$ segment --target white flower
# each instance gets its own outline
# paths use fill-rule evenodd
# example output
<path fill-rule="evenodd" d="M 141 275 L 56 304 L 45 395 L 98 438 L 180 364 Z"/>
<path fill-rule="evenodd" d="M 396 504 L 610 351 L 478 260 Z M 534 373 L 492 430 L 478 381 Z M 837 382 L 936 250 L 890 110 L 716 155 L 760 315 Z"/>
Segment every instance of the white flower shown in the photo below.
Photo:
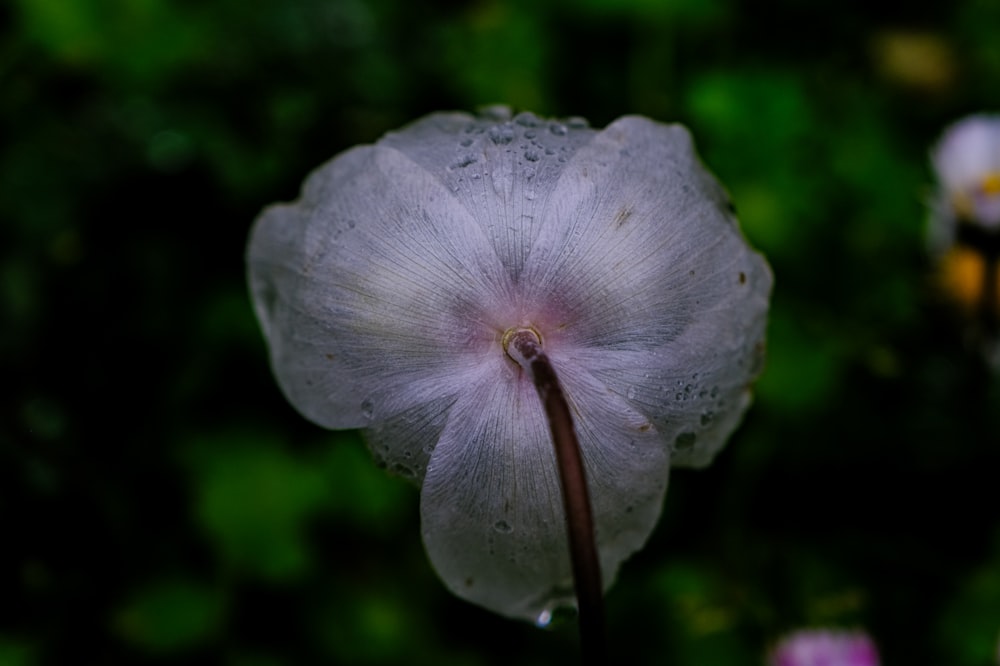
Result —
<path fill-rule="evenodd" d="M 627 116 L 597 132 L 582 121 L 554 122 L 523 113 L 512 119 L 495 114 L 491 118 L 434 113 L 370 145 L 347 150 L 309 176 L 299 202 L 269 207 L 255 223 L 248 250 L 249 278 L 255 309 L 270 347 L 272 366 L 286 397 L 309 419 L 328 428 L 362 428 L 376 460 L 421 486 L 422 533 L 430 559 L 447 586 L 458 595 L 504 615 L 534 619 L 571 598 L 572 582 L 557 470 L 545 416 L 530 379 L 504 351 L 504 332 L 524 327 L 536 333 L 560 380 L 573 414 L 586 468 L 605 587 L 610 585 L 621 562 L 644 544 L 658 519 L 671 465 L 707 465 L 735 428 L 750 400 L 748 387 L 761 367 L 766 313 L 772 278 L 765 261 L 745 244 L 722 188 L 699 163 L 685 128 Z"/>
<path fill-rule="evenodd" d="M 935 261 L 937 282 L 941 293 L 962 317 L 966 344 L 980 352 L 992 368 L 1000 370 L 1000 280 L 997 273 L 1000 256 L 1000 115 L 979 114 L 967 117 L 949 126 L 931 152 L 931 160 L 940 186 L 930 209 L 928 232 L 929 246 Z"/>
<path fill-rule="evenodd" d="M 967 117 L 949 126 L 931 152 L 931 159 L 940 187 L 938 198 L 934 205 L 930 231 L 932 248 L 936 251 L 946 250 L 954 240 L 958 223 L 965 223 L 1000 232 L 1000 115 L 979 114 Z"/>

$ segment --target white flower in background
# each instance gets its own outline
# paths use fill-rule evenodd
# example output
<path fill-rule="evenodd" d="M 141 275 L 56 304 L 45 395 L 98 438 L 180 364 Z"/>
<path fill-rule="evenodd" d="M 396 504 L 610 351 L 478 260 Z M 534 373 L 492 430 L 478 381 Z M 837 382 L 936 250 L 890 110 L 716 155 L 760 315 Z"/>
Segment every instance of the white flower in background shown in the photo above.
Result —
<path fill-rule="evenodd" d="M 685 128 L 626 116 L 599 132 L 579 120 L 559 122 L 495 111 L 487 118 L 454 113 L 430 115 L 367 146 L 345 151 L 308 177 L 299 201 L 270 207 L 257 219 L 248 248 L 249 278 L 254 306 L 270 348 L 272 367 L 286 396 L 308 419 L 327 428 L 362 428 L 376 461 L 421 486 L 422 535 L 433 566 L 453 593 L 499 613 L 534 620 L 573 596 L 559 479 L 545 414 L 527 372 L 506 353 L 506 341 L 518 330 L 537 340 L 558 375 L 572 414 L 586 470 L 604 586 L 609 587 L 622 560 L 643 546 L 658 519 L 671 465 L 706 466 L 724 444 L 750 402 L 749 386 L 761 368 L 771 274 L 764 260 L 745 244 L 722 188 L 698 161 Z"/>
<path fill-rule="evenodd" d="M 972 115 L 948 127 L 932 151 L 931 159 L 940 187 L 938 206 L 944 228 L 953 232 L 956 224 L 963 222 L 1000 232 L 1000 115 Z"/>
<path fill-rule="evenodd" d="M 992 366 L 1000 367 L 1000 115 L 982 115 L 969 116 L 948 127 L 930 154 L 939 186 L 929 217 L 929 243 L 938 268 L 938 277 L 943 293 L 966 318 L 970 346 L 979 347 Z"/>
<path fill-rule="evenodd" d="M 787 636 L 778 643 L 771 653 L 768 662 L 768 666 L 879 666 L 879 656 L 876 646 L 866 633 L 858 631 L 812 629 L 798 631 Z"/>

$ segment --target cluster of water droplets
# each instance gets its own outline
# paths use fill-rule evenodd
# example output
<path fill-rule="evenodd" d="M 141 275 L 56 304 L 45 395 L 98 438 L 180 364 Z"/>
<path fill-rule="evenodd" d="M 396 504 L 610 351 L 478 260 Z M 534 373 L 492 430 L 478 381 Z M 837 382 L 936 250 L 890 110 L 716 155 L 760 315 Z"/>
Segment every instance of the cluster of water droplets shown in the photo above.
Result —
<path fill-rule="evenodd" d="M 449 162 L 449 172 L 465 171 L 469 172 L 456 174 L 451 183 L 452 191 L 459 191 L 466 179 L 476 181 L 490 175 L 481 158 L 485 140 L 495 149 L 501 149 L 513 159 L 513 164 L 521 169 L 529 169 L 551 157 L 559 164 L 564 164 L 580 144 L 568 139 L 574 130 L 590 130 L 586 119 L 576 117 L 558 121 L 543 119 L 527 111 L 510 118 L 508 109 L 500 108 L 488 111 L 465 127 L 462 138 L 459 140 L 455 158 Z"/>
<path fill-rule="evenodd" d="M 716 415 L 726 412 L 726 401 L 717 385 L 707 386 L 699 383 L 700 375 L 694 372 L 690 377 L 677 379 L 657 387 L 664 401 L 676 403 L 685 413 L 692 407 L 698 410 L 698 421 L 695 427 L 677 433 L 671 443 L 675 451 L 686 451 L 692 449 L 698 443 L 700 429 L 710 429 L 716 419 Z M 625 397 L 630 401 L 642 400 L 642 396 L 635 385 L 630 385 L 625 390 Z M 649 380 L 651 375 L 645 372 L 644 379 Z"/>
<path fill-rule="evenodd" d="M 448 397 L 404 411 L 387 418 L 379 411 L 376 403 L 370 396 L 361 401 L 361 412 L 370 424 L 362 428 L 363 436 L 377 466 L 389 472 L 419 484 L 423 479 L 427 466 L 437 442 L 437 435 L 433 433 L 434 428 L 428 426 L 427 412 L 438 414 L 449 407 L 452 400 Z M 422 431 L 425 436 L 413 438 L 410 433 Z"/>

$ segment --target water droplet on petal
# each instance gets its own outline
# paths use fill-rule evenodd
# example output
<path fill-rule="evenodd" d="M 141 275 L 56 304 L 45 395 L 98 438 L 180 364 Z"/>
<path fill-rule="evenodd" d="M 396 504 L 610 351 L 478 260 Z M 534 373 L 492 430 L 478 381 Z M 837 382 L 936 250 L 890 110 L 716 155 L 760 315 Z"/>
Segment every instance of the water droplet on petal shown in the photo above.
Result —
<path fill-rule="evenodd" d="M 513 531 L 513 529 L 506 521 L 500 520 L 494 523 L 494 529 L 500 532 L 505 533 L 509 533 Z"/>
<path fill-rule="evenodd" d="M 515 135 L 514 130 L 508 125 L 499 125 L 490 128 L 488 134 L 492 142 L 497 145 L 503 145 L 511 143 Z"/>
<path fill-rule="evenodd" d="M 453 169 L 462 168 L 466 167 L 476 162 L 476 157 L 470 154 L 466 154 L 468 155 L 461 156 L 456 162 L 452 164 L 451 168 Z"/>
<path fill-rule="evenodd" d="M 373 418 L 374 409 L 374 405 L 371 399 L 365 399 L 361 404 L 361 408 L 362 414 L 365 418 L 369 420 Z"/>
<path fill-rule="evenodd" d="M 636 396 L 636 391 L 634 386 L 630 386 L 627 391 L 627 398 L 630 400 L 634 400 Z"/>
<path fill-rule="evenodd" d="M 530 112 L 522 112 L 515 116 L 513 120 L 518 124 L 525 127 L 537 127 L 541 124 L 541 120 L 534 114 Z"/>
<path fill-rule="evenodd" d="M 497 122 L 504 122 L 510 120 L 512 113 L 510 108 L 504 105 L 491 105 L 479 109 L 479 116 L 485 120 Z"/>
<path fill-rule="evenodd" d="M 410 467 L 402 463 L 396 463 L 392 465 L 391 471 L 402 477 L 411 479 L 416 477 L 415 471 Z"/>
<path fill-rule="evenodd" d="M 675 442 L 676 449 L 680 451 L 691 449 L 697 440 L 697 435 L 693 432 L 682 432 L 676 437 Z"/>

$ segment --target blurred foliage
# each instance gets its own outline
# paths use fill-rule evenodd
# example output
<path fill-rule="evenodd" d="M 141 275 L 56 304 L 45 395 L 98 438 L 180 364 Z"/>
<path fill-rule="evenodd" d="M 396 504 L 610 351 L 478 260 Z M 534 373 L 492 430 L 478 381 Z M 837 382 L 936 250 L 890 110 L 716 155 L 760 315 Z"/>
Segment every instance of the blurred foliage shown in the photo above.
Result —
<path fill-rule="evenodd" d="M 1000 463 L 1000 383 L 962 343 L 961 334 L 932 290 L 922 231 L 931 184 L 926 151 L 944 125 L 969 112 L 1000 109 L 1000 6 L 993 0 L 891 3 L 730 0 L 491 0 L 415 3 L 402 0 L 266 0 L 256 3 L 143 0 L 15 0 L 0 7 L 0 352 L 11 393 L 0 412 L 0 664 L 97 663 L 219 663 L 264 666 L 305 663 L 508 664 L 571 663 L 577 650 L 572 618 L 559 618 L 548 631 L 495 617 L 449 596 L 430 569 L 420 543 L 416 489 L 376 469 L 356 434 L 321 432 L 290 410 L 272 381 L 244 287 L 242 252 L 250 223 L 263 205 L 295 196 L 304 174 L 340 150 L 375 138 L 428 111 L 503 103 L 552 116 L 586 115 L 597 126 L 628 112 L 689 124 L 705 160 L 730 189 L 748 237 L 769 257 L 776 275 L 768 364 L 747 422 L 709 471 L 675 473 L 661 522 L 648 547 L 627 563 L 609 597 L 610 642 L 618 663 L 756 664 L 781 632 L 803 625 L 865 626 L 889 663 L 991 664 L 1000 632 L 1000 556 L 995 471 Z"/>
<path fill-rule="evenodd" d="M 119 610 L 113 621 L 118 634 L 126 641 L 138 645 L 152 653 L 169 653 L 206 641 L 220 624 L 222 613 L 222 604 L 218 594 L 190 582 L 162 580 L 141 590 Z"/>

